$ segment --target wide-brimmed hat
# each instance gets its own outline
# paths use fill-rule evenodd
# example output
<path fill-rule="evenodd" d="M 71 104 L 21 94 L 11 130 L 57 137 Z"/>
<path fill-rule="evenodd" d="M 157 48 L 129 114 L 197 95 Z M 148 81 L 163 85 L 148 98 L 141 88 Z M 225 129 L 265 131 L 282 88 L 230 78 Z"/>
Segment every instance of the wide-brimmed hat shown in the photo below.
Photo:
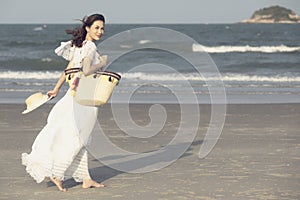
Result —
<path fill-rule="evenodd" d="M 48 97 L 48 95 L 43 94 L 39 92 L 34 94 L 33 94 L 26 99 L 25 101 L 27 108 L 27 109 L 22 112 L 22 114 L 26 114 L 32 111 L 45 103 L 53 98 L 54 97 Z"/>

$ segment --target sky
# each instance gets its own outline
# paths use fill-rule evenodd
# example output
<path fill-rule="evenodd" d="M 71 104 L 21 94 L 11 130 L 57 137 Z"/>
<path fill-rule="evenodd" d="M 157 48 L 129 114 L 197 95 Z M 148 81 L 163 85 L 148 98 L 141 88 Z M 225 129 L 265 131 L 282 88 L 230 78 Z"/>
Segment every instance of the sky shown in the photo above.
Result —
<path fill-rule="evenodd" d="M 100 13 L 104 15 L 107 23 L 119 24 L 128 23 L 152 23 L 156 24 L 163 23 L 173 23 L 177 24 L 194 23 L 235 23 L 250 18 L 254 11 L 266 7 L 274 5 L 279 5 L 290 9 L 296 12 L 300 16 L 300 0 L 85 0 L 81 1 L 73 0 L 1 0 L 0 13 L 0 23 L 18 24 L 31 23 L 43 24 L 58 23 L 78 23 L 77 19 L 82 19 L 84 16 L 96 13 Z"/>

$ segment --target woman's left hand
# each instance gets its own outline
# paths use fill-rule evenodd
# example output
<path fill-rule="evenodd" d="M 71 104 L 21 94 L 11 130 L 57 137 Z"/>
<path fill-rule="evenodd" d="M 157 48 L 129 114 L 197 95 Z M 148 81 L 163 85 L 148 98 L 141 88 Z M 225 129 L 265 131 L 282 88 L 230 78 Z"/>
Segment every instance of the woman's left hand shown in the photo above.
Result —
<path fill-rule="evenodd" d="M 53 98 L 57 96 L 58 92 L 57 90 L 51 90 L 47 92 L 47 95 L 49 98 Z"/>

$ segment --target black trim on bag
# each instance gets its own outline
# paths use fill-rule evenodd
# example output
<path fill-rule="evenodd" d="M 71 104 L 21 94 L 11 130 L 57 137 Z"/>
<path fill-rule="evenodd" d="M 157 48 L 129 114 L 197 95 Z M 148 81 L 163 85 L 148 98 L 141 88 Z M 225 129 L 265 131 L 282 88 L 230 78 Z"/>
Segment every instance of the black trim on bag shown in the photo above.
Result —
<path fill-rule="evenodd" d="M 64 71 L 65 75 L 69 75 L 70 74 L 79 72 L 81 69 L 82 68 L 71 68 L 69 69 L 65 69 Z"/>
<path fill-rule="evenodd" d="M 97 74 L 101 75 L 105 75 L 116 78 L 116 79 L 120 80 L 121 79 L 121 75 L 118 74 L 114 72 L 106 71 L 99 71 L 95 72 L 95 74 L 99 75 Z"/>
<path fill-rule="evenodd" d="M 93 77 L 96 78 L 98 74 L 99 75 L 105 75 L 116 78 L 118 80 L 122 79 L 121 78 L 121 75 L 118 74 L 114 72 L 106 71 L 97 71 L 95 72 Z M 65 75 L 70 75 L 68 74 L 76 73 L 82 70 L 80 69 L 82 68 L 72 68 L 64 70 Z"/>

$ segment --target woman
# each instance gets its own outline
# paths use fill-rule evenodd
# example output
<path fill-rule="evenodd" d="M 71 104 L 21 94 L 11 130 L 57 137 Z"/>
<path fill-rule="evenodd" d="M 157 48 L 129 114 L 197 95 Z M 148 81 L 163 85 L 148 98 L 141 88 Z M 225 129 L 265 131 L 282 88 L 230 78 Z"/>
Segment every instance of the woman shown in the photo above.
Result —
<path fill-rule="evenodd" d="M 22 162 L 26 167 L 26 171 L 40 184 L 47 176 L 57 186 L 60 191 L 67 191 L 63 186 L 63 180 L 67 177 L 73 177 L 76 182 L 82 182 L 82 188 L 101 187 L 105 186 L 91 179 L 88 169 L 88 164 L 87 151 L 85 148 L 97 118 L 98 109 L 94 107 L 83 106 L 75 102 L 71 94 L 71 89 L 69 89 L 63 98 L 54 106 L 49 114 L 46 125 L 38 135 L 33 144 L 31 154 L 22 153 Z M 104 32 L 104 26 L 105 20 L 102 14 L 94 14 L 81 20 L 83 23 L 82 27 L 72 30 L 67 30 L 66 32 L 73 35 L 73 39 L 57 48 L 55 52 L 70 61 L 67 67 L 82 67 L 83 74 L 87 75 L 91 74 L 105 66 L 107 63 L 107 56 L 100 56 L 94 42 L 100 39 Z M 65 80 L 65 75 L 63 72 L 54 89 L 47 92 L 47 95 L 55 97 L 58 93 Z"/>

